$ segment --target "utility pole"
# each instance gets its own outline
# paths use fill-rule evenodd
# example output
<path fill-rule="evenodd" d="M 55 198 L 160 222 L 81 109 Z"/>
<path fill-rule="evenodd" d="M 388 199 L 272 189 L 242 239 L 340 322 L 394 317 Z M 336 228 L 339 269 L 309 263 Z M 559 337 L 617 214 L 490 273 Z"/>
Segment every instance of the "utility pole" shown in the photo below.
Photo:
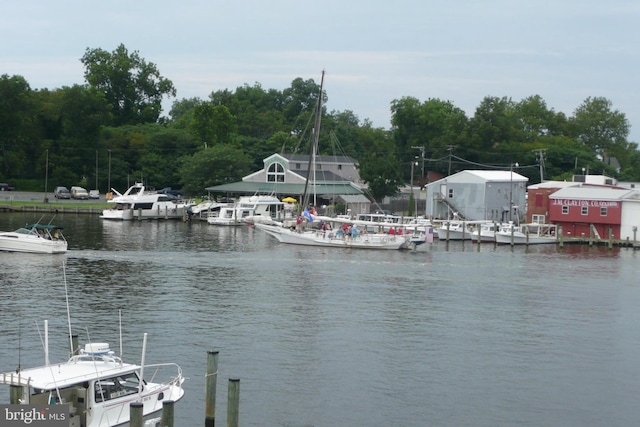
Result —
<path fill-rule="evenodd" d="M 449 158 L 448 171 L 448 175 L 451 175 L 451 166 L 452 150 L 456 147 L 452 145 L 448 145 L 447 148 L 447 149 L 449 152 Z"/>
<path fill-rule="evenodd" d="M 421 181 L 424 181 L 425 172 L 424 168 L 425 162 L 425 147 L 423 146 L 421 147 L 417 146 L 413 146 L 410 148 L 420 150 L 421 154 L 422 169 L 421 174 Z"/>
<path fill-rule="evenodd" d="M 544 157 L 546 150 L 547 149 L 537 149 L 532 151 L 537 154 L 536 155 L 536 159 L 538 160 L 540 172 L 540 179 L 542 183 L 544 180 Z"/>

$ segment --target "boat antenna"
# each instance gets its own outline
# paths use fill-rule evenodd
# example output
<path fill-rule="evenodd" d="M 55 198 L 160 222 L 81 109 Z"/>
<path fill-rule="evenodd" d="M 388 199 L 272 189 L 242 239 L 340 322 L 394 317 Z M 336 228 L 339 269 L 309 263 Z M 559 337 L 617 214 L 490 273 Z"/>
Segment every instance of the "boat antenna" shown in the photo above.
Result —
<path fill-rule="evenodd" d="M 71 329 L 70 312 L 67 283 L 66 276 L 66 264 L 63 260 L 63 274 L 65 289 L 65 297 L 66 301 L 67 315 L 69 335 L 70 347 L 72 354 L 74 353 L 76 349 L 74 348 L 73 343 L 72 333 Z"/>

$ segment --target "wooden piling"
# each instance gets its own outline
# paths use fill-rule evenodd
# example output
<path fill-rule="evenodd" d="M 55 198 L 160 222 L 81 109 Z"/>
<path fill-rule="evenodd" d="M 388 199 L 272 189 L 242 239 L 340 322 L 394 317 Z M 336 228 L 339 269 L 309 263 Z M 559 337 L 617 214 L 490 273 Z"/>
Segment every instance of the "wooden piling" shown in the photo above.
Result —
<path fill-rule="evenodd" d="M 72 356 L 77 355 L 79 355 L 79 342 L 78 335 L 76 334 L 72 334 L 71 339 L 71 347 L 70 351 Z"/>
<path fill-rule="evenodd" d="M 214 427 L 215 423 L 216 386 L 217 382 L 218 366 L 218 351 L 208 351 L 207 364 L 205 400 L 205 427 Z"/>
<path fill-rule="evenodd" d="M 140 402 L 132 402 L 130 405 L 130 427 L 143 427 L 143 404 Z"/>
<path fill-rule="evenodd" d="M 10 388 L 10 396 L 9 403 L 12 404 L 18 404 L 21 402 L 19 401 L 23 399 L 23 387 L 19 385 L 11 385 Z M 19 382 L 20 378 L 18 378 Z"/>
<path fill-rule="evenodd" d="M 174 427 L 174 407 L 175 402 L 171 400 L 163 401 L 163 406 L 161 419 L 160 426 L 163 427 Z"/>
<path fill-rule="evenodd" d="M 227 417 L 227 427 L 238 427 L 239 403 L 240 379 L 229 379 L 228 390 Z"/>

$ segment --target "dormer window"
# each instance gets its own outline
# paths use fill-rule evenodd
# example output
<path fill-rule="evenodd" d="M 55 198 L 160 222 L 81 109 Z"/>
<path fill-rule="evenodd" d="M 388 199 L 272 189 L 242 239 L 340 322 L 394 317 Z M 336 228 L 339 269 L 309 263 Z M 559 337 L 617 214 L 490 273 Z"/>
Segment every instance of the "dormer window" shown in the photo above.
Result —
<path fill-rule="evenodd" d="M 267 182 L 276 182 L 281 183 L 285 182 L 285 172 L 284 168 L 281 164 L 277 163 L 272 163 L 268 168 L 266 176 Z"/>

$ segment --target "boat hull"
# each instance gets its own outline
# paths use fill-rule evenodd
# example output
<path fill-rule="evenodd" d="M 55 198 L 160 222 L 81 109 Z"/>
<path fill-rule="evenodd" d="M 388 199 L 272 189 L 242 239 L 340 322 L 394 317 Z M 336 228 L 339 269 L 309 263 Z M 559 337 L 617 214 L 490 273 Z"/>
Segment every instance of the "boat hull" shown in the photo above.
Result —
<path fill-rule="evenodd" d="M 516 232 L 511 235 L 511 233 L 507 233 L 495 232 L 495 240 L 497 244 L 531 245 L 532 244 L 551 244 L 556 243 L 556 238 L 553 236 L 544 236 L 526 235 L 520 232 Z"/>
<path fill-rule="evenodd" d="M 317 230 L 319 231 L 306 231 L 300 232 L 275 225 L 256 223 L 255 227 L 264 231 L 276 238 L 282 243 L 307 246 L 352 248 L 363 249 L 393 250 L 406 249 L 411 249 L 413 245 L 409 237 L 401 236 L 378 234 L 362 234 L 356 237 L 344 236 L 337 236 L 332 232 Z"/>
<path fill-rule="evenodd" d="M 45 254 L 63 254 L 67 252 L 67 248 L 68 246 L 66 241 L 54 241 L 48 240 L 34 236 L 27 236 L 17 237 L 15 233 L 12 232 L 8 233 L 0 233 L 0 251 Z"/>

